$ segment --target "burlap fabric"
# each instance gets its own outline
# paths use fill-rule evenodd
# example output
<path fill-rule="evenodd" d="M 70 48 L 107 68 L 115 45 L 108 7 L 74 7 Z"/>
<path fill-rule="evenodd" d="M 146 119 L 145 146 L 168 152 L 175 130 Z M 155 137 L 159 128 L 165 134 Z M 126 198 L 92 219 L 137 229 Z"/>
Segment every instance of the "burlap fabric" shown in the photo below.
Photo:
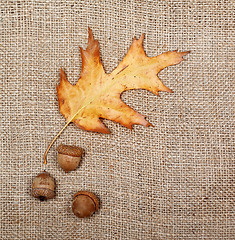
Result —
<path fill-rule="evenodd" d="M 234 55 L 234 1 L 193 0 L 189 1 L 97 1 L 25 1 L 1 0 L 0 32 L 1 64 L 0 68 L 1 108 L 1 231 L 1 239 L 140 239 L 235 239 L 234 218 L 232 210 L 234 199 Z M 32 179 L 43 170 L 43 154 L 49 143 L 66 121 L 58 110 L 56 87 L 59 82 L 59 68 L 64 68 L 70 81 L 76 84 L 81 68 L 79 46 L 86 48 L 89 25 L 93 31 L 95 38 L 99 40 L 102 61 L 108 73 L 123 59 L 134 37 L 145 33 L 144 48 L 149 56 L 154 56 L 168 50 L 192 50 L 185 62 L 162 71 L 160 77 L 166 85 L 172 89 L 174 93 L 161 93 L 160 98 L 144 90 L 129 91 L 122 94 L 122 99 L 133 108 L 146 116 L 155 127 L 134 126 L 133 132 L 110 121 L 104 121 L 113 133 L 109 135 L 91 133 L 79 130 L 71 123 L 53 146 L 48 156 L 48 170 L 57 182 L 56 198 L 42 203 L 30 195 Z M 79 219 L 74 216 L 71 209 L 72 195 L 79 190 L 88 190 L 93 192 L 101 199 L 101 209 L 90 219 Z M 66 174 L 60 168 L 56 160 L 56 148 L 60 143 L 80 145 L 85 151 L 80 168 L 76 171 Z"/>

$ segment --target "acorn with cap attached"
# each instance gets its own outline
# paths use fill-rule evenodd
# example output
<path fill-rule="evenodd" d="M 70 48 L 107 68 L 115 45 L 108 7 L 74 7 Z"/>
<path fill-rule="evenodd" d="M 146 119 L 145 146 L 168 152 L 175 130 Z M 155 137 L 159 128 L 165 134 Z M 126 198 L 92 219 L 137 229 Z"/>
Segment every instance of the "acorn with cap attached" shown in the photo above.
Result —
<path fill-rule="evenodd" d="M 69 171 L 75 170 L 78 166 L 81 160 L 81 157 L 83 152 L 81 148 L 76 146 L 70 146 L 62 144 L 57 147 L 58 154 L 57 159 L 59 164 L 61 168 L 65 170 L 66 174 Z"/>
<path fill-rule="evenodd" d="M 35 197 L 40 199 L 40 201 L 43 201 L 49 199 L 54 198 L 55 194 L 55 180 L 45 171 L 35 177 L 32 184 L 32 195 Z"/>

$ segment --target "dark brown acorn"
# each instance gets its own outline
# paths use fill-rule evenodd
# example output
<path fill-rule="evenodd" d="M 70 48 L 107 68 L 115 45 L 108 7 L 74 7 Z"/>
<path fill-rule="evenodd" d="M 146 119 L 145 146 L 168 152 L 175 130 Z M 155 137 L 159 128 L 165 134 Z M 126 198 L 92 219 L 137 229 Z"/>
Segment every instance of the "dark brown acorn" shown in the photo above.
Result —
<path fill-rule="evenodd" d="M 97 197 L 92 193 L 87 191 L 80 191 L 76 193 L 73 198 L 72 209 L 73 212 L 77 217 L 82 218 L 90 217 L 93 213 L 99 209 L 99 201 Z"/>

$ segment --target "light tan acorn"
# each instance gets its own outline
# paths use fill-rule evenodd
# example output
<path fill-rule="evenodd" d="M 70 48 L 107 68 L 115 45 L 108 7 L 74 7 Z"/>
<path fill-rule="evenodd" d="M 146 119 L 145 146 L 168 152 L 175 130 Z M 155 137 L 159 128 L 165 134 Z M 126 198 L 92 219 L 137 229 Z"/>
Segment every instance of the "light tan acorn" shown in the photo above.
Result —
<path fill-rule="evenodd" d="M 74 195 L 72 205 L 72 210 L 75 215 L 80 218 L 84 218 L 89 217 L 96 211 L 99 209 L 99 200 L 93 193 L 86 191 L 79 191 Z"/>
<path fill-rule="evenodd" d="M 41 173 L 34 178 L 32 185 L 32 195 L 37 198 L 38 198 L 42 201 L 53 198 L 55 195 L 55 182 L 53 178 L 45 171 L 42 173 Z"/>
<path fill-rule="evenodd" d="M 59 164 L 61 168 L 65 170 L 65 172 L 71 171 L 76 169 L 78 166 L 81 160 L 82 153 L 82 149 L 80 147 L 74 146 L 70 146 L 62 144 L 57 147 L 58 154 L 57 159 Z"/>

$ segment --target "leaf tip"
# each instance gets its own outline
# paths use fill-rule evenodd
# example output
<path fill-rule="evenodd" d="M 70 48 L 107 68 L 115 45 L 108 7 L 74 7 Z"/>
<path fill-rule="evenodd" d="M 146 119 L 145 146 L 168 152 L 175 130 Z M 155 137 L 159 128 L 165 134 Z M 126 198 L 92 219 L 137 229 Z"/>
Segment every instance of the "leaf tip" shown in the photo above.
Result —
<path fill-rule="evenodd" d="M 145 36 L 144 32 L 139 39 L 138 42 L 139 40 L 140 44 L 142 44 Z"/>
<path fill-rule="evenodd" d="M 150 122 L 145 119 L 144 119 L 145 122 L 140 125 L 142 125 L 146 127 L 150 127 L 148 126 L 153 127 L 154 127 Z M 143 117 L 145 118 L 145 116 Z"/>
<path fill-rule="evenodd" d="M 181 52 L 182 57 L 192 52 L 190 51 L 184 51 L 186 52 Z M 185 60 L 185 59 L 184 58 L 184 60 Z"/>
<path fill-rule="evenodd" d="M 90 27 L 88 27 L 88 33 L 89 37 L 88 38 L 88 42 L 95 40 L 94 39 L 94 37 L 92 31 Z"/>
<path fill-rule="evenodd" d="M 147 127 L 151 126 L 149 127 L 154 127 L 154 125 L 149 122 L 148 123 L 146 126 Z"/>
<path fill-rule="evenodd" d="M 166 92 L 173 93 L 173 90 L 172 90 L 166 86 L 162 83 L 160 87 L 159 86 L 159 91 L 161 91 Z"/>
<path fill-rule="evenodd" d="M 63 69 L 61 67 L 60 72 L 60 81 L 67 81 L 67 78 L 65 73 Z"/>
<path fill-rule="evenodd" d="M 64 73 L 64 71 L 62 67 L 60 69 L 60 74 Z"/>
<path fill-rule="evenodd" d="M 143 45 L 143 41 L 145 36 L 144 32 L 140 37 L 138 40 L 135 36 L 133 39 L 133 43 L 137 43 L 139 45 Z"/>
<path fill-rule="evenodd" d="M 178 53 L 178 48 L 177 50 L 173 50 L 172 52 L 176 52 L 178 54 L 182 57 L 190 53 L 191 53 L 191 51 L 179 52 Z"/>

